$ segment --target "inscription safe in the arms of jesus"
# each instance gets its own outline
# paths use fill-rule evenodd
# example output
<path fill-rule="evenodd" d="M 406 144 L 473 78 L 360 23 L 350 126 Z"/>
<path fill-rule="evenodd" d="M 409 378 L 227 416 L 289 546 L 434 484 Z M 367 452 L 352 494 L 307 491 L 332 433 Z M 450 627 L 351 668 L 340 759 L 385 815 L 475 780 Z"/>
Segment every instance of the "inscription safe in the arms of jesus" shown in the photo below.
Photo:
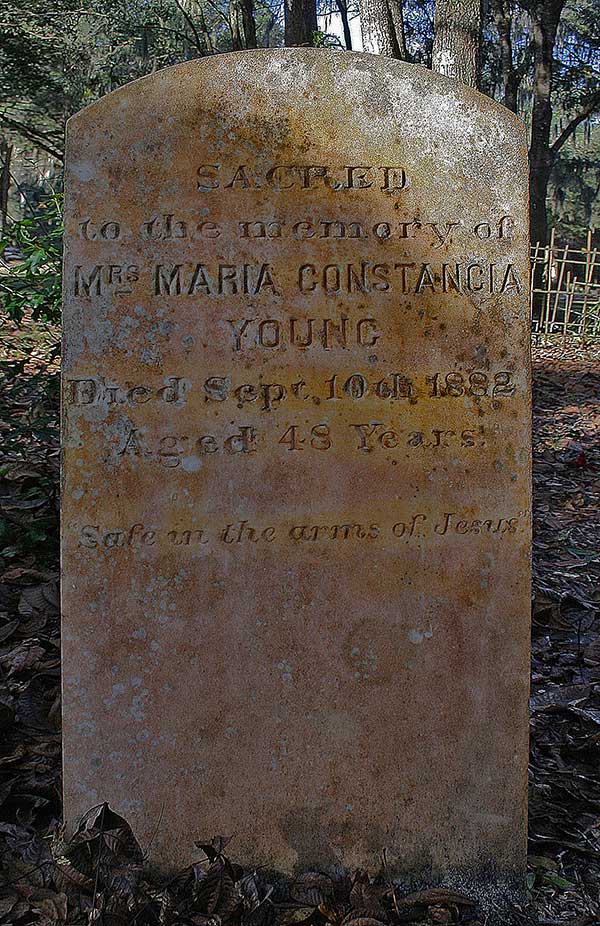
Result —
<path fill-rule="evenodd" d="M 260 526 L 245 519 L 234 520 L 221 526 L 217 525 L 171 529 L 137 522 L 123 527 L 113 526 L 108 528 L 95 524 L 85 524 L 79 529 L 78 546 L 91 551 L 115 552 L 122 551 L 138 552 L 144 549 L 165 545 L 180 547 L 184 550 L 222 544 L 234 550 L 242 546 L 267 543 L 318 544 L 340 543 L 351 546 L 357 542 L 371 543 L 388 540 L 405 544 L 417 543 L 424 538 L 441 538 L 451 542 L 478 535 L 494 541 L 502 541 L 503 536 L 521 533 L 527 528 L 526 512 L 518 511 L 513 514 L 491 515 L 486 512 L 474 517 L 472 512 L 442 511 L 433 515 L 420 512 L 410 514 L 397 521 L 393 516 L 381 521 L 364 521 L 350 520 L 344 523 L 297 523 Z"/>

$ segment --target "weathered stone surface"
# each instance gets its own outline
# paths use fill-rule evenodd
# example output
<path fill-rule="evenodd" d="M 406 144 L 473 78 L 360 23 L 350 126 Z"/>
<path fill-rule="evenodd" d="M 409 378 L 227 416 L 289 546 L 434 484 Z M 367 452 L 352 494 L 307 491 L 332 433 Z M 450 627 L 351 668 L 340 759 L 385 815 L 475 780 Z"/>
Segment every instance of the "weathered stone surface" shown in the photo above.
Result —
<path fill-rule="evenodd" d="M 523 127 L 510 113 L 484 97 L 423 69 L 369 56 L 297 49 L 244 53 L 194 61 L 133 83 L 75 116 L 68 127 L 64 403 L 65 460 L 63 509 L 65 809 L 69 821 L 102 799 L 127 816 L 152 859 L 168 865 L 190 860 L 197 838 L 236 833 L 232 851 L 238 860 L 288 869 L 327 864 L 374 865 L 385 847 L 392 868 L 430 881 L 519 877 L 524 867 L 527 735 L 530 477 L 526 151 Z"/>

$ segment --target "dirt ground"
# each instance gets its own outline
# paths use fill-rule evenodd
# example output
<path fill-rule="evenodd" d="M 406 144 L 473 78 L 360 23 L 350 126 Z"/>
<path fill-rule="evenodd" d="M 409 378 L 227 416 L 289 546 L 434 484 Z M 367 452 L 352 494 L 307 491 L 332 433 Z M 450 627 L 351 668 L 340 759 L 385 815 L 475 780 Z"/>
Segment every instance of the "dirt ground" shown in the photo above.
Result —
<path fill-rule="evenodd" d="M 600 601 L 600 351 L 555 348 L 534 348 L 534 596 L 533 603 L 530 794 L 530 882 L 535 874 L 533 894 L 541 924 L 600 922 L 600 652 L 598 609 Z"/>
<path fill-rule="evenodd" d="M 142 855 L 124 821 L 102 808 L 87 819 L 74 846 L 65 847 L 60 838 L 60 648 L 58 610 L 58 450 L 56 373 L 42 367 L 57 338 L 52 332 L 1 336 L 0 387 L 0 697 L 0 924 L 154 924 L 263 926 L 267 923 L 360 926 L 413 922 L 485 924 L 487 918 L 466 898 L 441 891 L 406 897 L 389 883 L 385 873 L 356 873 L 336 882 L 314 872 L 284 888 L 269 883 L 263 872 L 244 874 L 227 859 L 224 845 L 199 848 L 200 863 L 166 883 L 145 870 Z M 534 348 L 534 584 L 532 642 L 529 904 L 513 913 L 517 922 L 547 926 L 600 924 L 600 640 L 598 636 L 600 593 L 600 349 Z"/>

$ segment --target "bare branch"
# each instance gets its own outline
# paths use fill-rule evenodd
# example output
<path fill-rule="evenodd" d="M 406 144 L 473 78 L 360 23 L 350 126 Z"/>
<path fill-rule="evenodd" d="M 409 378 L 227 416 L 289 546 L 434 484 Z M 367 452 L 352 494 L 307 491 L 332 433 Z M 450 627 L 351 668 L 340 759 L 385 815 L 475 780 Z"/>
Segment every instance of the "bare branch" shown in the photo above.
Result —
<path fill-rule="evenodd" d="M 199 51 L 203 51 L 205 47 L 201 40 L 198 32 L 192 18 L 178 0 L 173 0 L 188 24 L 194 35 L 196 47 L 197 47 Z"/>
<path fill-rule="evenodd" d="M 4 125 L 9 128 L 17 132 L 53 157 L 62 162 L 64 158 L 63 153 L 48 142 L 46 133 L 42 133 L 25 124 L 0 113 L 0 125 Z"/>
<path fill-rule="evenodd" d="M 570 121 L 550 147 L 550 152 L 553 159 L 556 158 L 560 150 L 575 131 L 578 125 L 591 115 L 596 109 L 600 108 L 600 88 L 589 95 L 583 102 L 579 111 Z"/>

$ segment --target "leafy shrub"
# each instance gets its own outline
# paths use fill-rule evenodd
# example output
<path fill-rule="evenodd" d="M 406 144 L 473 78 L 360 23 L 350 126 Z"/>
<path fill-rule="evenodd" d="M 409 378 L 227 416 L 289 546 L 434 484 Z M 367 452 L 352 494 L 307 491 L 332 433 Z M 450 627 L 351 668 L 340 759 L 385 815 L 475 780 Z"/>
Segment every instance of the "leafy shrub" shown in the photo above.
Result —
<path fill-rule="evenodd" d="M 0 240 L 0 304 L 3 323 L 0 329 L 0 520 L 0 564 L 33 562 L 38 565 L 55 565 L 58 549 L 59 425 L 58 419 L 59 379 L 58 369 L 62 247 L 62 217 L 60 196 L 52 196 L 44 204 L 38 216 L 11 223 L 10 237 Z"/>
<path fill-rule="evenodd" d="M 0 303 L 3 311 L 15 324 L 20 324 L 24 316 L 30 313 L 33 320 L 58 323 L 60 319 L 63 224 L 62 219 L 62 198 L 55 193 L 42 204 L 38 216 L 13 222 L 10 226 L 10 235 L 0 241 L 0 257 L 7 259 L 7 249 L 14 247 L 18 250 L 18 258 L 0 266 Z"/>
<path fill-rule="evenodd" d="M 59 443 L 59 375 L 57 370 L 45 366 L 34 372 L 27 368 L 27 361 L 23 359 L 0 361 L 0 433 L 2 438 L 0 450 L 0 565 L 11 562 L 23 565 L 31 558 L 36 565 L 54 565 L 58 557 Z"/>

